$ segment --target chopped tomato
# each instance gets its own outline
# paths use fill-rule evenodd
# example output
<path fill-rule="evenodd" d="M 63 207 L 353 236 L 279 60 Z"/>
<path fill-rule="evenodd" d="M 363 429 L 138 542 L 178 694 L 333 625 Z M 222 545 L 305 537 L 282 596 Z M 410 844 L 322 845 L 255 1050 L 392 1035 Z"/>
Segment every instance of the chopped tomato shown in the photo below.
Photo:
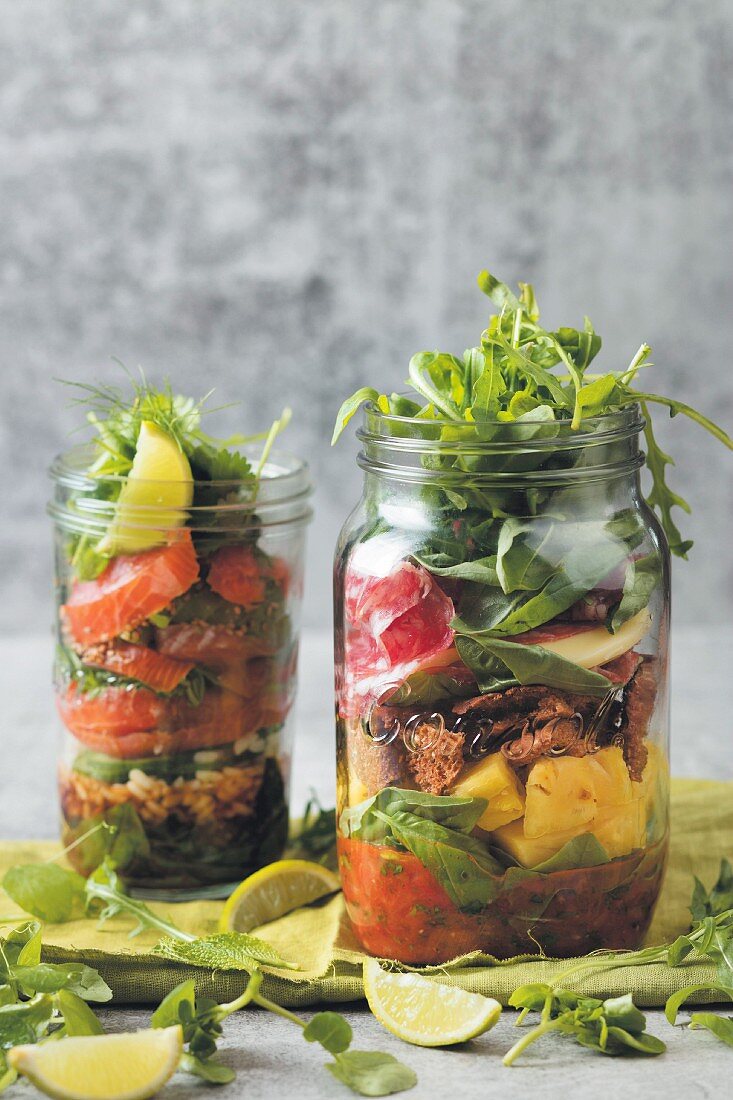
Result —
<path fill-rule="evenodd" d="M 174 690 L 195 666 L 193 662 L 177 660 L 155 650 L 129 642 L 119 640 L 109 643 L 104 643 L 83 652 L 82 659 L 85 664 L 136 680 L 158 692 L 169 693 Z"/>
<path fill-rule="evenodd" d="M 84 647 L 112 639 L 122 632 L 133 628 L 152 615 L 161 611 L 175 598 L 185 593 L 198 578 L 199 568 L 190 533 L 186 528 L 171 533 L 166 546 L 136 554 L 116 556 L 96 580 L 75 583 L 68 601 L 61 609 L 62 619 L 72 640 L 77 644 Z"/>
<path fill-rule="evenodd" d="M 261 565 L 251 547 L 242 545 L 223 546 L 212 555 L 207 580 L 210 588 L 229 602 L 248 607 L 262 602 L 265 596 L 265 574 Z"/>

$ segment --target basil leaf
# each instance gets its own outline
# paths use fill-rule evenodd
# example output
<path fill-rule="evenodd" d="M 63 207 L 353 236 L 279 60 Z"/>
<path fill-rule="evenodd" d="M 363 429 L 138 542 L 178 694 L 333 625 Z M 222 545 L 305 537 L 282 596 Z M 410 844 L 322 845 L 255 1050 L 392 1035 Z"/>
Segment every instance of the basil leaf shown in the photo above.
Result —
<path fill-rule="evenodd" d="M 45 921 L 60 923 L 70 920 L 73 915 L 83 915 L 85 881 L 78 873 L 62 868 L 55 864 L 31 864 L 11 867 L 4 876 L 2 886 L 8 894 L 21 908 Z"/>
<path fill-rule="evenodd" d="M 334 1063 L 327 1063 L 326 1067 L 333 1076 L 359 1094 L 374 1097 L 383 1096 L 410 1089 L 417 1083 L 417 1076 L 413 1071 L 389 1054 L 369 1051 L 347 1051 L 337 1055 Z"/>
<path fill-rule="evenodd" d="M 690 1027 L 694 1029 L 704 1028 L 708 1030 L 727 1045 L 733 1047 L 733 1018 L 718 1016 L 711 1012 L 699 1012 L 691 1014 Z"/>
<path fill-rule="evenodd" d="M 348 1022 L 341 1014 L 331 1011 L 323 1011 L 315 1014 L 306 1026 L 302 1034 L 307 1042 L 317 1042 L 331 1054 L 337 1054 L 347 1050 L 350 1045 L 353 1035 L 352 1028 Z"/>
<path fill-rule="evenodd" d="M 88 1006 L 83 999 L 69 989 L 62 989 L 57 993 L 56 1002 L 64 1020 L 64 1031 L 67 1036 L 100 1035 L 104 1033 L 104 1028 L 94 1013 Z"/>
<path fill-rule="evenodd" d="M 525 685 L 535 684 L 558 688 L 570 692 L 603 698 L 613 686 L 605 676 L 582 667 L 538 645 L 525 645 L 478 634 L 470 636 L 460 634 L 456 639 L 456 646 L 462 659 L 475 674 L 481 692 L 498 691 L 514 683 Z"/>

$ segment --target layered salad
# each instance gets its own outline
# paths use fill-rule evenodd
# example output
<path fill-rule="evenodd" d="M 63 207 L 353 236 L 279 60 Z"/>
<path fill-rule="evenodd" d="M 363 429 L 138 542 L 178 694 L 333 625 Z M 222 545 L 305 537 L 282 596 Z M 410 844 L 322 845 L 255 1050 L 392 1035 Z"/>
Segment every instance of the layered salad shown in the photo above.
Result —
<path fill-rule="evenodd" d="M 521 283 L 519 295 L 485 271 L 478 281 L 497 308 L 479 344 L 461 356 L 423 352 L 410 361 L 408 394 L 361 389 L 341 407 L 335 438 L 361 404 L 367 404 L 361 463 L 369 473 L 364 499 L 344 529 L 336 557 L 336 702 L 339 755 L 338 838 L 342 881 L 351 921 L 364 946 L 374 954 L 413 963 L 439 963 L 478 948 L 500 958 L 539 951 L 555 956 L 639 945 L 649 922 L 662 880 L 667 846 L 667 546 L 683 557 L 689 549 L 670 515 L 673 505 L 685 504 L 665 482 L 666 457 L 653 434 L 648 408 L 659 401 L 696 419 L 730 446 L 724 432 L 689 407 L 633 388 L 651 350 L 643 344 L 625 370 L 596 375 L 589 368 L 601 341 L 587 320 L 584 329 L 543 329 L 532 287 Z M 645 503 L 639 487 L 639 431 L 645 431 L 652 486 Z"/>
<path fill-rule="evenodd" d="M 132 884 L 156 890 L 203 889 L 223 887 L 280 854 L 287 834 L 286 782 L 289 756 L 283 730 L 294 694 L 297 644 L 291 621 L 292 601 L 297 597 L 299 560 L 285 540 L 273 554 L 256 507 L 262 479 L 268 477 L 267 454 L 261 451 L 258 463 L 237 448 L 241 440 L 215 441 L 201 431 L 199 405 L 142 383 L 128 402 L 114 391 L 91 391 L 94 441 L 54 471 L 65 489 L 63 505 L 54 507 L 58 529 L 58 642 L 55 675 L 56 706 L 67 735 L 59 777 L 65 841 L 72 844 L 69 855 L 82 872 L 98 863 L 100 844 L 113 844 Z M 267 452 L 280 424 L 264 440 Z"/>

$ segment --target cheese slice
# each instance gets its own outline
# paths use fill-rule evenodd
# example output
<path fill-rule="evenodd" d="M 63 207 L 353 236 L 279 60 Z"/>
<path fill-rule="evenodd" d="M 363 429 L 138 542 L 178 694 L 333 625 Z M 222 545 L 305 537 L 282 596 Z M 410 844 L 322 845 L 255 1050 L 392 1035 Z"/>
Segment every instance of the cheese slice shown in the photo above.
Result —
<path fill-rule="evenodd" d="M 648 631 L 651 624 L 651 615 L 648 609 L 644 608 L 625 623 L 613 634 L 602 625 L 561 639 L 540 643 L 543 648 L 585 668 L 592 668 L 606 664 L 625 653 L 638 643 Z"/>

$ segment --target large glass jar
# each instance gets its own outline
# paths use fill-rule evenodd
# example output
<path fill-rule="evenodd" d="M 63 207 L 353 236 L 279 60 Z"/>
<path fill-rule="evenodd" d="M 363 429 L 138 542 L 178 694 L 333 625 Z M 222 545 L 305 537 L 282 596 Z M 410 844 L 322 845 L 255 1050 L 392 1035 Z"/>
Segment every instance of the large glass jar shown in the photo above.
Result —
<path fill-rule="evenodd" d="M 359 463 L 365 471 L 364 494 L 340 535 L 335 562 L 335 625 L 339 864 L 352 927 L 368 952 L 408 963 L 440 963 L 477 948 L 499 958 L 540 951 L 555 957 L 639 945 L 648 927 L 663 877 L 668 838 L 668 552 L 661 529 L 641 496 L 639 433 L 644 424 L 637 406 L 583 423 L 582 429 L 530 417 L 491 425 L 445 423 L 387 415 L 368 405 Z"/>
<path fill-rule="evenodd" d="M 287 799 L 292 733 L 290 715 L 295 691 L 305 529 L 311 514 L 309 476 L 303 463 L 286 455 L 271 455 L 257 482 L 217 481 L 195 483 L 195 507 L 161 510 L 153 483 L 148 483 L 149 504 L 127 509 L 122 529 L 110 499 L 121 495 L 87 472 L 93 452 L 79 448 L 57 459 L 51 470 L 55 492 L 49 510 L 55 522 L 57 641 L 54 684 L 63 737 L 59 774 L 63 837 L 74 865 L 85 874 L 109 851 L 133 888 L 151 896 L 223 896 L 247 874 L 281 855 L 288 833 Z M 79 577 L 87 548 L 97 542 L 117 522 L 117 550 L 99 574 L 87 580 Z M 125 553 L 125 539 L 150 548 Z"/>

